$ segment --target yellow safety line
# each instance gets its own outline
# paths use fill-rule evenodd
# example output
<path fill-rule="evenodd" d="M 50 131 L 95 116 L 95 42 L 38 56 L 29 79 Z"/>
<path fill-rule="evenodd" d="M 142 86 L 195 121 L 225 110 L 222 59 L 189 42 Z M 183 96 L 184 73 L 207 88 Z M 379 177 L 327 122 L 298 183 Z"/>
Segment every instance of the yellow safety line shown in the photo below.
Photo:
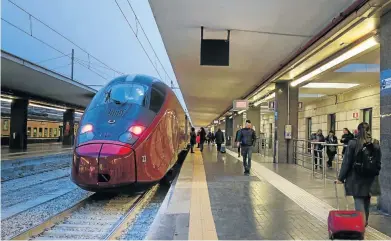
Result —
<path fill-rule="evenodd" d="M 194 168 L 193 169 L 192 189 L 191 196 L 190 212 L 189 231 L 189 240 L 218 240 L 214 221 L 211 209 L 206 177 L 203 161 L 201 153 L 197 150 L 194 154 L 188 154 L 192 155 Z"/>

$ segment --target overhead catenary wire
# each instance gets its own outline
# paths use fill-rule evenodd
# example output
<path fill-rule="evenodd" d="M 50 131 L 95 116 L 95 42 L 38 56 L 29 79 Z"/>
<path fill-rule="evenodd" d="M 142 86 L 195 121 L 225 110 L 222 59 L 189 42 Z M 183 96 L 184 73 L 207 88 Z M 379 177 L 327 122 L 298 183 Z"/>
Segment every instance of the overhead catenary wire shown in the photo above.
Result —
<path fill-rule="evenodd" d="M 27 32 L 26 31 L 5 19 L 3 18 L 0 19 L 5 22 L 15 28 L 33 38 L 45 45 L 54 50 L 60 53 L 65 56 L 67 56 L 67 54 L 55 47 L 41 39 L 36 37 L 33 35 L 31 35 Z M 88 69 L 92 72 L 93 72 L 104 79 L 106 80 L 108 79 L 104 77 L 100 74 L 95 71 L 88 68 L 89 67 L 82 64 L 79 63 L 79 64 Z M 74 80 L 74 81 L 79 83 L 81 84 L 83 84 L 79 81 Z M 68 57 L 70 57 L 69 54 Z"/>
<path fill-rule="evenodd" d="M 125 19 L 129 27 L 136 37 L 136 38 L 141 46 L 143 50 L 147 56 L 152 65 L 161 79 L 162 79 L 162 77 L 156 67 L 153 63 L 152 59 L 151 58 L 148 54 L 145 48 L 138 37 L 136 33 L 130 24 L 125 14 L 122 10 L 122 9 L 118 3 L 117 0 L 115 0 L 115 1 L 117 5 L 117 6 Z"/>
<path fill-rule="evenodd" d="M 32 18 L 39 22 L 49 29 L 57 34 L 66 40 L 71 43 L 79 49 L 85 53 L 89 55 L 88 56 L 94 59 L 100 63 L 104 65 L 111 70 L 121 75 L 124 75 L 124 73 L 113 68 L 109 66 L 105 63 L 92 55 L 87 51 L 83 48 L 70 39 L 59 32 L 29 12 L 21 7 L 17 4 L 10 0 L 8 0 L 9 2 L 27 14 Z M 28 33 L 28 35 L 33 36 L 32 33 Z"/>
<path fill-rule="evenodd" d="M 37 62 L 37 64 L 38 64 L 54 60 L 59 59 L 64 57 L 68 57 L 71 55 L 69 54 L 65 54 L 67 55 L 63 55 L 47 59 Z"/>

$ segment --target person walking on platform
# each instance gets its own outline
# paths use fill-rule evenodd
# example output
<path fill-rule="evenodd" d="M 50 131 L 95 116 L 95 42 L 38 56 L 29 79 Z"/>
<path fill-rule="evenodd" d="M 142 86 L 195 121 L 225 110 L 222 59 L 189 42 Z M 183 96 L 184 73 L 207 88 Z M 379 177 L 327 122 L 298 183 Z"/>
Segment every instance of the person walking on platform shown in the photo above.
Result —
<path fill-rule="evenodd" d="M 197 134 L 196 136 L 195 128 L 193 127 L 191 128 L 190 137 L 191 153 L 194 153 L 194 148 L 193 150 L 195 143 L 196 145 L 196 140 Z"/>
<path fill-rule="evenodd" d="M 212 134 L 209 130 L 207 137 L 208 147 L 212 141 Z"/>
<path fill-rule="evenodd" d="M 221 146 L 224 142 L 225 141 L 224 138 L 224 134 L 221 130 L 220 127 L 215 134 L 215 140 L 217 147 L 217 151 L 220 152 L 221 148 Z"/>
<path fill-rule="evenodd" d="M 323 167 L 323 158 L 324 160 L 323 153 L 323 145 L 318 143 L 314 145 L 315 165 L 315 169 L 317 169 L 318 165 L 318 159 L 319 161 L 319 165 L 322 169 Z M 313 141 L 318 142 L 324 142 L 325 140 L 324 135 L 323 137 L 322 131 L 323 130 L 319 129 L 316 134 L 316 140 Z"/>
<path fill-rule="evenodd" d="M 335 156 L 337 152 L 337 148 L 338 140 L 335 136 L 334 131 L 330 131 L 328 136 L 327 136 L 325 140 L 327 144 L 333 144 L 327 146 L 327 152 L 328 158 L 327 165 L 330 169 L 332 166 L 332 161 L 333 161 Z"/>
<path fill-rule="evenodd" d="M 196 140 L 197 144 L 197 148 L 200 148 L 200 130 L 198 130 L 197 133 Z"/>
<path fill-rule="evenodd" d="M 203 152 L 204 143 L 206 140 L 206 132 L 204 128 L 202 127 L 201 126 L 200 135 L 200 151 Z"/>
<path fill-rule="evenodd" d="M 380 195 L 380 187 L 373 187 L 380 184 L 374 180 L 377 179 L 381 169 L 381 151 L 379 141 L 371 138 L 369 124 L 365 122 L 359 124 L 358 129 L 357 137 L 349 142 L 343 160 L 342 166 L 338 177 L 335 182 L 338 184 L 344 183 L 346 196 L 353 196 L 356 211 L 360 211 L 364 213 L 366 227 L 368 224 L 370 201 L 371 196 L 376 196 Z"/>
<path fill-rule="evenodd" d="M 239 126 L 239 128 L 236 133 L 235 139 L 235 143 L 238 143 L 239 141 L 240 136 L 240 132 L 242 128 L 242 126 Z M 240 149 L 240 144 L 238 144 L 238 157 L 240 157 L 241 147 Z"/>
<path fill-rule="evenodd" d="M 344 144 L 343 150 L 342 151 L 342 155 L 344 155 L 346 148 L 345 146 L 347 146 L 350 140 L 354 139 L 354 135 L 350 132 L 348 128 L 344 128 L 343 131 L 344 135 L 343 133 L 341 140 L 339 141 Z"/>
<path fill-rule="evenodd" d="M 245 168 L 244 174 L 248 175 L 250 174 L 251 164 L 252 152 L 252 148 L 256 141 L 256 135 L 255 131 L 251 128 L 251 122 L 250 120 L 246 120 L 246 124 L 245 128 L 241 129 L 239 137 L 239 140 L 238 145 L 241 145 L 241 152 L 243 158 L 243 162 L 244 170 Z"/>

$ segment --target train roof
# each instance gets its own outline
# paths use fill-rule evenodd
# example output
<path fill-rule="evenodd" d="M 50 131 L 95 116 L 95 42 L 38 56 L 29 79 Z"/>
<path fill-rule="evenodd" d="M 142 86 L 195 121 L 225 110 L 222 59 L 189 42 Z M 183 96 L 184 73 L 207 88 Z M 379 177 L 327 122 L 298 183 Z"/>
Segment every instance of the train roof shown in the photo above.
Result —
<path fill-rule="evenodd" d="M 146 75 L 138 74 L 134 75 L 124 75 L 116 78 L 112 80 L 109 84 L 110 85 L 118 83 L 122 83 L 129 82 L 137 83 L 149 86 L 152 86 L 153 83 L 161 83 L 168 87 L 167 85 L 158 79 L 154 77 Z"/>

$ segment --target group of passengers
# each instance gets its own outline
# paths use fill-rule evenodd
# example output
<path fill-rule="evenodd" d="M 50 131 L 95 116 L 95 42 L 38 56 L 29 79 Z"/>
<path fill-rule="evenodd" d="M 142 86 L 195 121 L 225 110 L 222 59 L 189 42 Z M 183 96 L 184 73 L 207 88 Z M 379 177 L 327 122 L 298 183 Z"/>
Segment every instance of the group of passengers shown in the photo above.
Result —
<path fill-rule="evenodd" d="M 201 152 L 203 152 L 204 144 L 206 141 L 208 143 L 208 147 L 211 144 L 213 144 L 214 146 L 215 136 L 212 132 L 209 131 L 208 135 L 203 127 L 201 127 L 196 134 L 195 129 L 193 126 L 191 129 L 190 135 L 191 153 L 194 153 L 194 145 L 197 144 L 197 148 L 199 148 Z"/>
<path fill-rule="evenodd" d="M 340 184 L 344 184 L 345 188 L 345 194 L 348 196 L 353 196 L 355 209 L 364 213 L 365 223 L 366 227 L 368 225 L 368 221 L 370 202 L 371 196 L 376 196 L 380 195 L 380 186 L 378 182 L 378 175 L 380 174 L 381 166 L 381 153 L 379 141 L 371 137 L 369 123 L 363 122 L 358 125 L 357 129 L 353 135 L 347 128 L 343 128 L 343 134 L 340 140 L 344 145 L 342 152 L 343 156 L 343 162 L 339 174 L 335 183 Z M 321 166 L 322 152 L 323 146 L 321 142 L 329 144 L 337 144 L 338 140 L 335 136 L 334 132 L 330 131 L 328 136 L 325 138 L 322 133 L 322 130 L 318 130 L 316 134 L 311 135 L 311 141 L 315 142 L 314 146 L 315 158 L 315 169 L 317 165 L 318 158 Z M 337 145 L 326 145 L 328 158 L 327 166 L 331 167 L 333 158 L 337 152 Z"/>
<path fill-rule="evenodd" d="M 330 169 L 332 167 L 332 163 L 336 154 L 337 154 L 337 148 L 338 140 L 336 136 L 334 131 L 330 131 L 327 137 L 325 138 L 322 133 L 322 129 L 318 129 L 317 133 L 313 133 L 310 138 L 310 141 L 315 142 L 314 146 L 315 164 L 315 169 L 317 169 L 318 165 L 318 159 L 319 161 L 319 166 L 323 167 L 322 166 L 322 163 L 323 155 L 322 151 L 324 147 L 325 146 L 318 142 L 323 142 L 327 144 L 326 147 L 326 151 L 328 158 L 327 165 Z M 344 144 L 343 151 L 342 149 L 342 154 L 343 156 L 346 150 L 346 146 L 349 142 L 351 140 L 355 138 L 355 136 L 350 132 L 348 128 L 344 128 L 343 130 L 343 134 L 340 140 L 340 142 Z"/>

